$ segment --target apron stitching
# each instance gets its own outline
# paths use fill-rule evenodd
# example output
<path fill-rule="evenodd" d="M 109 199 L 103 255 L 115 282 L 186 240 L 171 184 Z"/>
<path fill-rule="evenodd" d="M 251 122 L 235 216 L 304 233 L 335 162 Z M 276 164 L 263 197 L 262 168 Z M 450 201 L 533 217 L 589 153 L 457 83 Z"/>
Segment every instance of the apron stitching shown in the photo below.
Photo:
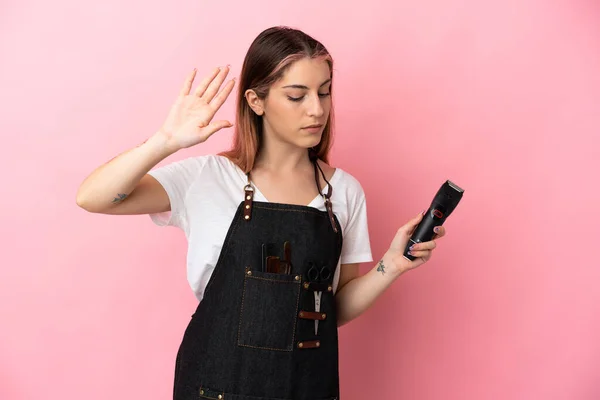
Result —
<path fill-rule="evenodd" d="M 298 281 L 296 281 L 278 280 L 274 279 L 270 279 L 253 276 L 248 276 L 247 279 L 253 279 L 262 280 L 270 282 L 279 283 L 296 284 L 300 285 L 302 283 Z"/>
<path fill-rule="evenodd" d="M 298 319 L 298 315 L 299 303 L 301 291 L 301 285 L 298 289 L 297 301 L 296 306 L 295 314 L 293 331 L 292 344 L 292 348 L 294 348 L 295 336 Z M 301 284 L 301 282 L 298 282 L 298 284 Z"/>
<path fill-rule="evenodd" d="M 205 388 L 205 389 L 220 393 L 223 397 L 223 400 L 225 400 L 230 397 L 225 397 L 231 395 L 240 396 L 239 394 L 227 392 L 212 390 L 214 389 Z M 268 397 L 268 400 L 289 400 L 289 398 L 272 397 Z M 242 395 L 245 397 L 251 397 L 249 398 L 260 400 L 265 398 L 262 397 L 250 396 Z M 324 398 L 324 400 L 338 400 L 338 397 L 326 397 L 328 398 Z M 200 395 L 201 398 L 214 399 L 219 399 L 214 397 L 209 397 L 208 398 L 206 394 L 204 395 Z"/>
<path fill-rule="evenodd" d="M 238 345 L 242 345 L 240 343 L 240 339 L 242 320 L 242 316 L 241 314 L 243 310 L 244 301 L 246 289 L 246 284 L 247 280 L 245 277 L 244 282 L 242 294 L 241 307 L 241 308 L 239 320 L 238 333 L 238 339 L 237 341 Z"/>
<path fill-rule="evenodd" d="M 280 351 L 287 352 L 291 352 L 292 350 L 293 349 L 287 350 L 289 349 L 278 349 L 266 347 L 260 347 L 249 345 L 242 344 L 238 344 L 239 346 L 244 347 L 258 349 L 263 350 Z"/>
<path fill-rule="evenodd" d="M 301 285 L 301 281 L 296 281 L 274 280 L 252 276 L 249 277 L 245 275 L 241 304 L 240 315 L 238 327 L 237 344 L 239 346 L 258 349 L 263 349 L 275 351 L 282 351 L 289 352 L 293 351 L 294 346 L 296 329 L 297 323 L 297 316 L 294 320 L 294 325 L 292 335 L 292 340 L 291 349 L 278 349 L 267 347 L 259 347 L 240 343 L 241 328 L 243 307 L 246 289 L 246 283 L 248 279 L 254 279 L 278 283 L 285 283 Z M 298 287 L 298 293 L 297 297 L 296 310 L 295 312 L 296 316 L 299 306 L 299 302 L 301 290 Z"/>

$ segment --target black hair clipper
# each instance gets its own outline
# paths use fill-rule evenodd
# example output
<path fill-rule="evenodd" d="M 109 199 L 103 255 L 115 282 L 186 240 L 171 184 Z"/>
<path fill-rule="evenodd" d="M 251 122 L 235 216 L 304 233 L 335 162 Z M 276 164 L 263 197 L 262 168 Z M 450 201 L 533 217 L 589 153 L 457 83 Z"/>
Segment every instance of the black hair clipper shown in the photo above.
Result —
<path fill-rule="evenodd" d="M 416 228 L 409 241 L 404 252 L 404 257 L 412 261 L 417 258 L 408 254 L 410 246 L 417 243 L 430 241 L 436 233 L 432 229 L 437 226 L 441 226 L 447 218 L 453 211 L 458 204 L 462 197 L 464 190 L 452 182 L 447 180 L 438 191 L 433 200 L 429 208 Z"/>

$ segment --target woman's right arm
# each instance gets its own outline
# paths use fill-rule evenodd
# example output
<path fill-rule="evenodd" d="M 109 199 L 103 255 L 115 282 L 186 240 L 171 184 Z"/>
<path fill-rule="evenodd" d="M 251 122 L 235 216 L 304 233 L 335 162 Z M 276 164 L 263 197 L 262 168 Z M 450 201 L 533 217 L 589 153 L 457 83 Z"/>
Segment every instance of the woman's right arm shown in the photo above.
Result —
<path fill-rule="evenodd" d="M 232 90 L 235 83 L 232 79 L 218 92 L 229 71 L 229 67 L 216 69 L 200 83 L 192 94 L 191 89 L 196 73 L 195 69 L 187 78 L 165 122 L 159 131 L 142 144 L 121 154 L 105 164 L 95 169 L 82 183 L 77 194 L 77 205 L 90 212 L 108 214 L 151 214 L 170 210 L 169 197 L 160 183 L 147 172 L 164 159 L 177 151 L 203 142 L 216 132 L 232 125 L 229 121 L 211 121 L 216 112 L 223 104 Z"/>
<path fill-rule="evenodd" d="M 87 211 L 95 213 L 128 215 L 135 214 L 146 214 L 162 212 L 171 210 L 168 196 L 161 184 L 147 172 L 172 153 L 168 148 L 164 136 L 156 134 L 140 145 L 121 154 L 92 172 L 82 183 L 77 194 L 77 205 Z"/>

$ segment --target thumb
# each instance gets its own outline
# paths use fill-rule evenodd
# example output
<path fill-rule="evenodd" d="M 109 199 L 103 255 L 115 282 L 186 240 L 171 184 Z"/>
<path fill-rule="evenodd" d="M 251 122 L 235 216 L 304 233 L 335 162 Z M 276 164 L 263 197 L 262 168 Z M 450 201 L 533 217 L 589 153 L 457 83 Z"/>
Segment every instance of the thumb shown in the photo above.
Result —
<path fill-rule="evenodd" d="M 392 242 L 392 247 L 398 251 L 403 251 L 406 246 L 416 227 L 419 224 L 423 217 L 423 213 L 419 213 L 419 214 L 410 220 L 404 225 L 399 228 Z"/>
<path fill-rule="evenodd" d="M 209 125 L 204 128 L 205 132 L 207 135 L 207 137 L 210 136 L 220 130 L 224 128 L 228 128 L 233 126 L 234 125 L 230 122 L 226 120 L 218 120 L 220 121 L 215 121 L 210 123 Z"/>
<path fill-rule="evenodd" d="M 422 211 L 416 216 L 409 221 L 403 226 L 400 229 L 406 237 L 410 237 L 414 231 L 416 227 L 421 221 L 424 215 L 424 211 Z"/>

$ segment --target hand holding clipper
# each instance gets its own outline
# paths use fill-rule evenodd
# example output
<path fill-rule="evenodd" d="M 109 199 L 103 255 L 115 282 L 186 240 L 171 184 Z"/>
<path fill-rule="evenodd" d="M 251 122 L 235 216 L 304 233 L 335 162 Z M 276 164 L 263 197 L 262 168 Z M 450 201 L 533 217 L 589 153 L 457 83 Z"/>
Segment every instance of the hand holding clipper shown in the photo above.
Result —
<path fill-rule="evenodd" d="M 417 258 L 409 254 L 410 248 L 413 244 L 430 241 L 436 233 L 432 230 L 437 226 L 441 226 L 456 207 L 463 196 L 464 190 L 452 182 L 447 180 L 438 191 L 433 200 L 429 208 L 421 221 L 417 226 L 408 242 L 403 255 L 408 260 L 412 261 Z"/>

